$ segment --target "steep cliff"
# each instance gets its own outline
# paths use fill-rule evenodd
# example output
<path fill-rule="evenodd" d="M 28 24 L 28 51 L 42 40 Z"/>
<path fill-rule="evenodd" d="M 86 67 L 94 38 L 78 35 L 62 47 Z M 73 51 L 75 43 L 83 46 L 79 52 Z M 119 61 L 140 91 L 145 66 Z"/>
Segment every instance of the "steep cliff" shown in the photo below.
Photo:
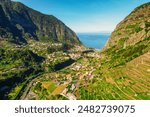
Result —
<path fill-rule="evenodd" d="M 150 2 L 148 3 L 147 3 L 138 7 L 121 22 L 119 23 L 114 31 L 111 36 L 108 42 L 105 47 L 105 49 L 107 49 L 116 46 L 119 48 L 126 48 L 128 46 L 134 45 L 140 41 L 144 40 L 145 38 L 149 38 L 150 36 Z"/>
<path fill-rule="evenodd" d="M 118 24 L 115 30 L 111 35 L 104 49 L 105 59 L 106 57 L 108 61 L 111 61 L 108 63 L 111 63 L 111 67 L 113 67 L 123 65 L 146 53 L 150 51 L 150 3 L 146 3 L 138 7 L 121 22 Z"/>
<path fill-rule="evenodd" d="M 80 44 L 80 42 L 78 38 L 74 32 L 70 29 L 63 23 L 55 17 L 51 15 L 46 15 L 27 7 L 21 3 L 17 2 L 13 2 L 9 0 L 0 0 L 0 39 L 4 39 L 15 42 L 22 43 L 26 43 L 28 39 L 32 39 L 42 41 L 61 42 L 71 44 Z"/>

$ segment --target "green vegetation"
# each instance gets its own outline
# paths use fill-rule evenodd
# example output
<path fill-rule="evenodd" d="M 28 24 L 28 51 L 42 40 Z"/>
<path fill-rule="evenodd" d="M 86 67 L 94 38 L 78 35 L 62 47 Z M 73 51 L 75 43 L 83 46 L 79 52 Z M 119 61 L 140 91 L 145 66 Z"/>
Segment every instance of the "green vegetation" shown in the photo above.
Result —
<path fill-rule="evenodd" d="M 125 28 L 130 28 L 131 29 L 137 33 L 143 30 L 143 28 L 139 27 L 138 24 L 134 24 L 136 25 L 129 25 Z"/>
<path fill-rule="evenodd" d="M 127 37 L 125 38 L 121 38 L 118 43 L 119 46 L 123 47 L 125 43 L 129 38 Z"/>
<path fill-rule="evenodd" d="M 13 99 L 17 98 L 17 97 L 21 90 L 24 85 L 24 84 L 28 78 L 29 77 L 40 72 L 42 72 L 42 68 L 40 64 L 44 59 L 44 58 L 39 56 L 35 54 L 30 50 L 23 48 L 21 49 L 15 48 L 11 50 L 12 49 L 4 49 L 0 48 L 0 71 L 1 69 L 0 76 L 0 84 L 1 88 L 6 85 L 8 87 L 3 95 L 0 95 L 1 96 L 0 98 L 3 98 L 4 95 L 7 91 L 8 95 L 8 99 Z"/>
<path fill-rule="evenodd" d="M 108 64 L 111 64 L 108 66 L 114 67 L 122 65 L 126 65 L 124 64 L 134 59 L 147 52 L 148 52 L 148 51 L 150 47 L 150 43 L 148 39 L 150 38 L 145 38 L 144 40 L 139 42 L 134 45 L 128 46 L 125 48 L 119 49 L 118 51 L 117 46 L 114 46 L 106 50 L 107 56 L 110 58 L 107 61 Z M 121 42 L 123 45 L 123 42 L 128 38 L 123 39 L 125 38 L 121 39 L 118 45 L 120 46 Z"/>
<path fill-rule="evenodd" d="M 19 2 L 15 2 L 10 0 L 9 1 L 3 0 L 2 3 L 9 2 L 4 5 L 1 5 L 0 13 L 2 17 L 1 18 L 2 21 L 0 25 L 1 29 L 0 33 L 0 37 L 3 37 L 4 40 L 6 40 L 19 44 L 27 44 L 29 40 L 35 39 L 33 40 L 39 40 L 40 42 L 61 43 L 65 42 L 67 39 L 67 41 L 70 45 L 73 42 L 77 44 L 80 44 L 80 42 L 77 37 L 75 33 L 62 22 L 52 15 L 46 15 L 32 9 Z M 15 20 L 10 20 L 10 19 L 14 19 Z"/>
<path fill-rule="evenodd" d="M 47 16 L 33 10 L 27 8 L 21 4 L 12 2 L 12 5 L 7 7 L 12 9 L 12 14 L 8 13 L 9 9 L 4 13 L 5 7 L 0 10 L 0 13 L 6 15 L 11 18 L 14 12 L 16 16 L 19 20 L 19 23 L 14 26 L 14 22 L 10 22 L 10 20 L 4 17 L 4 25 L 0 32 L 0 37 L 5 38 L 0 41 L 0 99 L 26 99 L 39 100 L 37 99 L 46 100 L 87 100 L 120 100 L 137 99 L 150 100 L 150 67 L 150 35 L 149 31 L 150 27 L 149 18 L 147 12 L 149 8 L 149 4 L 143 5 L 144 8 L 140 7 L 139 11 L 137 9 L 118 25 L 116 30 L 112 34 L 110 40 L 104 49 L 100 51 L 85 48 L 81 46 L 79 41 L 75 34 L 61 22 L 52 16 Z M 29 28 L 24 26 L 24 20 L 28 24 Z M 23 15 L 24 7 L 26 12 Z M 8 24 L 6 29 L 5 24 Z"/>

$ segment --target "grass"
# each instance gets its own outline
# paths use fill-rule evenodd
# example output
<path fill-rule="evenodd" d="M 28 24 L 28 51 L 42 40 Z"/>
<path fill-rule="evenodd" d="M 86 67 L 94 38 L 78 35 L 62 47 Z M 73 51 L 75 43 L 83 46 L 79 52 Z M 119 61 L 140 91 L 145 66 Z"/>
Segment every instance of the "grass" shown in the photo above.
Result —
<path fill-rule="evenodd" d="M 146 100 L 150 100 L 150 96 L 145 93 L 141 93 L 136 95 L 141 99 Z"/>
<path fill-rule="evenodd" d="M 136 24 L 130 25 L 132 24 L 129 25 L 125 28 L 134 30 L 134 32 L 138 33 L 139 32 L 143 30 L 144 29 L 138 26 L 140 25 Z"/>
<path fill-rule="evenodd" d="M 48 93 L 52 93 L 56 88 L 56 84 L 53 82 L 42 82 L 42 86 L 46 89 L 47 89 Z"/>
<path fill-rule="evenodd" d="M 11 100 L 17 99 L 16 98 L 21 90 L 23 86 L 23 84 L 20 84 L 18 85 L 8 94 L 8 98 Z"/>
<path fill-rule="evenodd" d="M 66 87 L 66 85 L 59 85 L 61 86 L 57 86 L 57 87 L 52 93 L 52 95 L 57 95 L 63 92 L 63 91 Z"/>

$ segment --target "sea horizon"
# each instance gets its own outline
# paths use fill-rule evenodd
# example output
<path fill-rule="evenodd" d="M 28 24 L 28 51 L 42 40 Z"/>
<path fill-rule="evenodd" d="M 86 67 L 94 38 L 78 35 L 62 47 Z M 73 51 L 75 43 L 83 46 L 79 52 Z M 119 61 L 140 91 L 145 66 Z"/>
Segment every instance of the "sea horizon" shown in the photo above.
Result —
<path fill-rule="evenodd" d="M 108 39 L 109 39 L 111 33 L 105 33 L 99 32 L 101 33 L 96 32 L 94 33 L 77 33 L 77 34 L 79 38 L 79 39 L 85 47 L 89 48 L 102 49 L 105 45 L 106 44 Z"/>
<path fill-rule="evenodd" d="M 80 35 L 84 34 L 97 35 L 101 35 L 99 34 L 104 35 L 109 35 L 113 32 L 111 31 L 107 31 L 109 32 L 76 32 L 77 36 L 79 33 Z"/>

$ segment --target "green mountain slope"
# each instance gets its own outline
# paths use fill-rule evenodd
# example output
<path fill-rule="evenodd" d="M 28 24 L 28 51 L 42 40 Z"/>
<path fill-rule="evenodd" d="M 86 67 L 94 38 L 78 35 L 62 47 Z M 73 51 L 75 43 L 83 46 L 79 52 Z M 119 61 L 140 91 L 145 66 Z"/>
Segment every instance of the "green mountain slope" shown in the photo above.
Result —
<path fill-rule="evenodd" d="M 115 30 L 111 35 L 111 36 L 106 45 L 100 54 L 101 58 L 98 63 L 95 63 L 97 67 L 99 65 L 101 66 L 96 68 L 95 73 L 93 73 L 95 76 L 93 80 L 90 81 L 93 83 L 89 83 L 86 87 L 81 87 L 79 91 L 82 99 L 122 99 L 150 99 L 150 83 L 149 85 L 150 79 L 150 3 L 145 3 L 147 4 L 142 5 L 137 8 L 128 16 L 121 22 L 118 24 Z M 94 59 L 91 61 L 96 62 Z"/>
<path fill-rule="evenodd" d="M 150 36 L 150 7 L 150 3 L 147 3 L 137 8 L 121 22 L 118 24 L 114 32 L 112 33 L 110 38 L 108 42 L 105 47 L 105 49 L 111 48 L 112 47 L 117 46 L 118 50 L 120 48 L 126 48 L 127 46 L 134 45 L 140 41 L 144 40 L 145 38 L 149 38 Z"/>
<path fill-rule="evenodd" d="M 128 16 L 120 23 L 117 26 L 115 30 L 112 34 L 105 47 L 103 51 L 103 52 L 107 58 L 107 63 L 109 60 L 110 68 L 112 68 L 118 66 L 123 65 L 146 53 L 150 50 L 150 3 L 147 3 L 137 8 Z"/>

